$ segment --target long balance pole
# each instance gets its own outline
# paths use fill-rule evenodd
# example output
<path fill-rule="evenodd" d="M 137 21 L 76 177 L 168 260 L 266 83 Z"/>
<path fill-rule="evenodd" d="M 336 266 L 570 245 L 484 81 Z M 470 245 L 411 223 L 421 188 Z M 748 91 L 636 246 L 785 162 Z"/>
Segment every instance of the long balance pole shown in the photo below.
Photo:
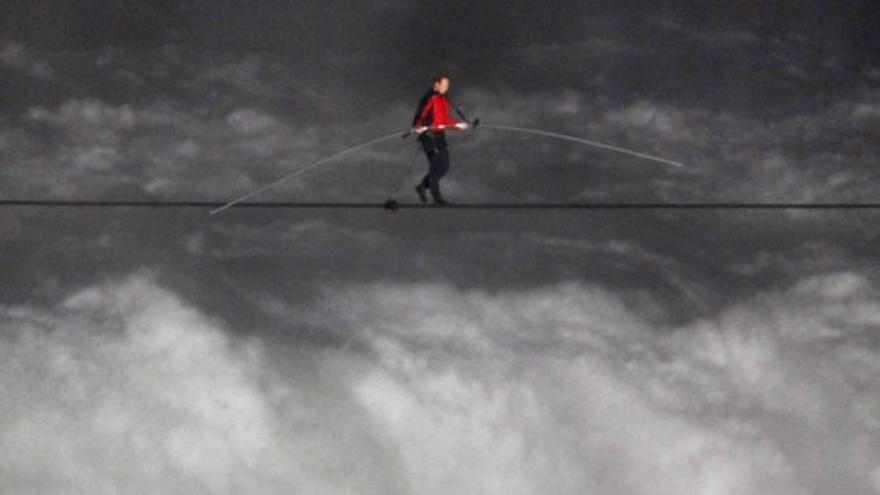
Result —
<path fill-rule="evenodd" d="M 481 128 L 509 131 L 555 138 L 613 151 L 634 156 L 645 159 L 671 165 L 677 167 L 685 166 L 680 162 L 675 161 L 643 153 L 633 150 L 602 143 L 564 134 L 536 129 L 502 125 L 486 124 L 480 124 Z"/>
<path fill-rule="evenodd" d="M 385 135 L 363 143 L 345 149 L 312 162 L 266 185 L 226 203 L 210 212 L 211 215 L 218 214 L 246 200 L 332 160 L 354 151 L 374 145 L 394 138 L 405 137 L 412 133 L 411 129 Z M 683 163 L 624 148 L 555 132 L 529 128 L 490 124 L 482 124 L 478 127 L 489 129 L 522 133 L 554 138 L 574 142 L 585 145 L 617 152 L 678 167 L 683 167 Z"/>
<path fill-rule="evenodd" d="M 324 163 L 354 151 L 395 138 L 400 138 L 402 131 L 397 132 L 380 137 L 345 149 L 336 153 L 319 159 L 308 164 L 270 183 L 251 192 L 230 201 L 222 206 L 211 211 L 210 214 L 213 215 L 220 213 L 229 208 L 250 198 L 319 166 Z"/>

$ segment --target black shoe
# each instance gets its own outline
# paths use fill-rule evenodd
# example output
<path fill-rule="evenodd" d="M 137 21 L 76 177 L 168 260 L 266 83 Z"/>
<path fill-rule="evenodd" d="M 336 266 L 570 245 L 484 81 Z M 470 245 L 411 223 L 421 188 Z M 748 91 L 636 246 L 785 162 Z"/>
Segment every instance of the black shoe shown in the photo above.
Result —
<path fill-rule="evenodd" d="M 452 204 L 442 198 L 434 198 L 433 202 L 435 206 L 448 206 Z"/>
<path fill-rule="evenodd" d="M 424 204 L 427 203 L 426 189 L 423 185 L 419 184 L 421 185 L 416 186 L 415 190 L 417 193 L 421 202 Z"/>

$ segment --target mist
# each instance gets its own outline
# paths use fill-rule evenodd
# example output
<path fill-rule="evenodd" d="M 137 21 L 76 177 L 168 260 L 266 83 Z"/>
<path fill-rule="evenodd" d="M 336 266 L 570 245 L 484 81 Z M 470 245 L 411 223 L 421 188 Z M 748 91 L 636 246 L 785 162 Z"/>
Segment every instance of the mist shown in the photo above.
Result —
<path fill-rule="evenodd" d="M 572 283 L 522 291 L 463 291 L 444 285 L 377 284 L 334 288 L 312 307 L 289 306 L 309 324 L 343 336 L 348 345 L 331 348 L 301 347 L 283 337 L 268 340 L 230 336 L 222 322 L 194 308 L 143 271 L 125 279 L 83 289 L 51 308 L 4 307 L 2 395 L 7 407 L 0 423 L 5 487 L 36 494 L 69 491 L 151 493 L 447 493 L 453 491 L 491 493 L 758 493 L 869 493 L 880 488 L 880 442 L 877 339 L 880 305 L 876 288 L 857 274 L 839 273 L 805 279 L 787 289 L 735 303 L 714 315 L 683 327 L 659 328 L 639 317 L 609 289 Z"/>

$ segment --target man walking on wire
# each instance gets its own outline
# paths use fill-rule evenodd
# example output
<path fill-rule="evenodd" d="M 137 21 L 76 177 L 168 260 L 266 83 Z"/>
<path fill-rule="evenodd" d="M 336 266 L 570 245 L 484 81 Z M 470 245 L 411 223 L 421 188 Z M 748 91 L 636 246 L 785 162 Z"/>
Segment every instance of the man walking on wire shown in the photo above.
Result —
<path fill-rule="evenodd" d="M 415 189 L 422 203 L 427 203 L 426 191 L 430 190 L 435 205 L 445 205 L 449 204 L 441 195 L 439 183 L 440 179 L 448 173 L 450 167 L 448 150 L 445 135 L 445 130 L 450 128 L 463 130 L 468 128 L 467 122 L 458 122 L 450 115 L 449 110 L 451 104 L 445 96 L 451 84 L 449 77 L 443 74 L 439 74 L 434 77 L 432 87 L 420 100 L 412 125 L 413 131 L 419 135 L 418 139 L 429 163 L 429 171 Z"/>

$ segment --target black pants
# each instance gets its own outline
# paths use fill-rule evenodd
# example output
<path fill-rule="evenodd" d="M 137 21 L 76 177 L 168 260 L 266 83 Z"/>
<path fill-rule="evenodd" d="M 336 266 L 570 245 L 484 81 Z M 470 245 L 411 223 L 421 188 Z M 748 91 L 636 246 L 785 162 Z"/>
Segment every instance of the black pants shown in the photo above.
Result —
<path fill-rule="evenodd" d="M 432 195 L 435 200 L 442 199 L 439 184 L 440 179 L 448 173 L 450 167 L 448 150 L 445 135 L 441 133 L 434 134 L 426 131 L 419 139 L 429 163 L 429 171 L 422 180 L 421 186 L 430 190 Z"/>

